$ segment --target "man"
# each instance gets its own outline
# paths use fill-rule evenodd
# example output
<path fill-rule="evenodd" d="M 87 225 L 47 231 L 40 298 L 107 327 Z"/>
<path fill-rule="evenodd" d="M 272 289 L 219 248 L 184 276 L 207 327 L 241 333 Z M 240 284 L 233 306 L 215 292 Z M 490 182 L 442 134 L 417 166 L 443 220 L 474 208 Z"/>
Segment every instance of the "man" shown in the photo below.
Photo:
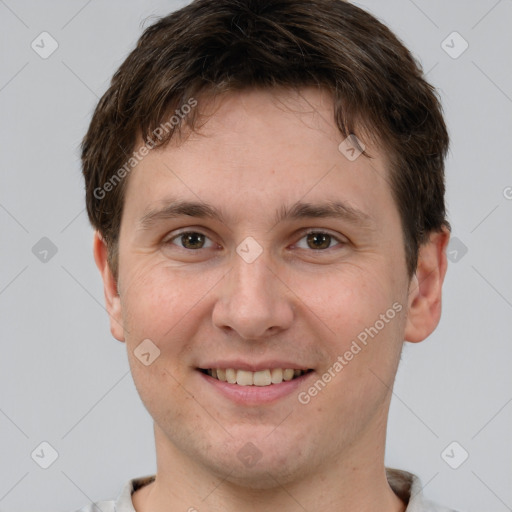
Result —
<path fill-rule="evenodd" d="M 443 511 L 425 500 L 417 476 L 383 467 L 387 416 L 403 341 L 420 342 L 434 330 L 441 315 L 441 290 L 447 266 L 445 251 L 450 236 L 444 203 L 444 162 L 449 140 L 437 97 L 407 50 L 387 28 L 362 9 L 338 0 L 198 0 L 149 26 L 117 73 L 97 107 L 83 145 L 82 157 L 88 214 L 95 229 L 94 256 L 102 277 L 113 337 L 126 343 L 133 378 L 142 400 L 153 419 L 157 456 L 157 474 L 130 480 L 116 500 L 96 504 L 103 512 L 226 511 Z"/>

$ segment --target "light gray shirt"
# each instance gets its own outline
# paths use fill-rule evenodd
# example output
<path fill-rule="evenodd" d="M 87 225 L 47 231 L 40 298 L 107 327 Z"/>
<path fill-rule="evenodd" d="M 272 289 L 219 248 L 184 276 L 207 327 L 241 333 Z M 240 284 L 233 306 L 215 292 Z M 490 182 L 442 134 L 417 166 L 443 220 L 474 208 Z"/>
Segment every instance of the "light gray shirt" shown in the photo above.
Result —
<path fill-rule="evenodd" d="M 423 495 L 422 487 L 420 479 L 416 476 L 405 471 L 387 468 L 386 470 L 388 482 L 396 495 L 408 504 L 406 512 L 455 512 L 455 511 L 435 504 L 425 499 Z M 116 500 L 101 501 L 83 506 L 78 512 L 136 512 L 133 505 L 131 497 L 132 493 L 138 489 L 150 483 L 155 479 L 155 475 L 149 475 L 132 479 L 127 482 L 118 496 Z"/>

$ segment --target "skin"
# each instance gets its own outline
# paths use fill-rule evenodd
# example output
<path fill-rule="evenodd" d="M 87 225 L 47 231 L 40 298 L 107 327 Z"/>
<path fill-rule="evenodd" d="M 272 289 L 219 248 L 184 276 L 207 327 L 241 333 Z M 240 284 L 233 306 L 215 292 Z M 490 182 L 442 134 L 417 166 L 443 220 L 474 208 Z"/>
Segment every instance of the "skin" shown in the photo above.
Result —
<path fill-rule="evenodd" d="M 199 106 L 209 117 L 200 130 L 163 148 L 152 150 L 133 170 L 128 180 L 119 241 L 119 272 L 117 284 L 107 264 L 107 250 L 100 236 L 95 234 L 94 253 L 103 281 L 113 337 L 126 343 L 133 379 L 143 402 L 153 418 L 157 456 L 157 480 L 132 495 L 137 512 L 197 509 L 201 511 L 336 511 L 347 510 L 396 512 L 405 510 L 405 505 L 392 491 L 385 477 L 384 460 L 386 426 L 392 387 L 403 341 L 420 342 L 435 329 L 441 314 L 441 289 L 447 266 L 445 250 L 450 234 L 445 230 L 431 235 L 429 242 L 421 247 L 416 275 L 408 278 L 400 218 L 389 187 L 386 154 L 368 143 L 366 148 L 373 159 L 362 156 L 351 162 L 337 149 L 343 139 L 332 119 L 332 100 L 325 91 L 306 88 L 297 93 L 287 90 L 233 92 Z M 220 394 L 196 368 L 220 359 L 252 361 L 289 360 L 314 371 L 294 392 L 271 403 L 257 405 L 237 404 Z M 375 323 L 396 302 L 404 307 L 308 404 L 299 403 L 298 392 L 308 390 L 351 345 L 361 331 Z M 338 218 L 306 218 L 276 221 L 276 212 L 299 201 L 315 204 L 339 200 L 367 214 L 365 225 Z M 161 220 L 142 230 L 140 218 L 169 200 L 203 201 L 222 211 L 224 221 L 187 216 Z M 147 367 L 133 354 L 139 343 L 148 338 L 160 349 L 160 355 Z M 255 239 L 263 251 L 256 260 L 248 264 L 235 250 L 248 235 Z M 236 455 L 249 440 L 262 458 L 249 467 Z M 185 229 L 206 235 L 190 248 L 178 235 Z M 331 235 L 319 250 L 304 230 Z"/>

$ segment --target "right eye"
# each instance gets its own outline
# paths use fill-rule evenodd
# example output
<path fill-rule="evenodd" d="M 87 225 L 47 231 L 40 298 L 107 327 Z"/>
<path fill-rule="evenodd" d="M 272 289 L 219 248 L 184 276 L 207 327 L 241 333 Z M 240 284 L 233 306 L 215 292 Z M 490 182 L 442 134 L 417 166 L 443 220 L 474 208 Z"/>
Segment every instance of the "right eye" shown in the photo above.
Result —
<path fill-rule="evenodd" d="M 188 250 L 197 250 L 205 248 L 209 248 L 213 247 L 213 243 L 207 236 L 202 233 L 194 231 L 186 231 L 178 234 L 166 240 L 164 243 L 167 244 L 177 245 L 181 248 Z"/>

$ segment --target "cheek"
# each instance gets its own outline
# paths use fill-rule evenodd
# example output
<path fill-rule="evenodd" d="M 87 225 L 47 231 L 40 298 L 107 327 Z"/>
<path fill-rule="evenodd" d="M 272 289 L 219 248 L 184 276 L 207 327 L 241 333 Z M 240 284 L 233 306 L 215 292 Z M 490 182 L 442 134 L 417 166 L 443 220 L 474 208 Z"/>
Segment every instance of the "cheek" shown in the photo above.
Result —
<path fill-rule="evenodd" d="M 128 332 L 128 338 L 133 338 L 133 333 L 155 339 L 155 342 L 162 342 L 170 338 L 176 338 L 175 332 L 182 332 L 188 325 L 191 329 L 196 324 L 189 319 L 201 310 L 201 301 L 214 286 L 216 281 L 215 276 L 202 274 L 200 278 L 191 272 L 168 267 L 160 262 L 154 264 L 134 265 L 126 281 L 127 285 L 123 289 L 122 312 Z"/>
<path fill-rule="evenodd" d="M 339 404 L 339 408 L 343 410 L 364 402 L 376 404 L 389 394 L 384 383 L 391 381 L 395 373 L 402 345 L 406 306 L 404 292 L 391 282 L 391 272 L 380 272 L 377 266 L 372 269 L 353 267 L 349 271 L 348 267 L 335 278 L 322 281 L 321 294 L 307 304 L 329 328 L 326 337 L 322 338 L 323 347 L 328 356 L 327 365 L 320 371 L 320 377 L 325 374 L 325 380 L 329 380 L 329 391 L 323 395 L 328 402 Z"/>
<path fill-rule="evenodd" d="M 190 285 L 190 281 L 157 263 L 133 264 L 130 268 L 130 273 L 123 276 L 122 299 L 122 309 L 129 363 L 135 385 L 143 403 L 153 418 L 159 421 L 166 418 L 173 421 L 180 417 L 188 407 L 189 397 L 180 384 L 189 370 L 185 364 L 183 354 L 189 350 L 196 323 L 190 320 L 197 311 L 197 304 L 200 298 L 200 291 L 194 292 L 195 288 Z M 171 402 L 168 397 L 173 397 Z"/>
<path fill-rule="evenodd" d="M 398 289 L 390 280 L 391 270 L 379 270 L 379 265 L 367 266 L 359 266 L 347 263 L 340 271 L 309 280 L 302 279 L 302 287 L 296 287 L 298 293 L 303 297 L 305 305 L 329 328 L 330 336 L 339 340 L 342 346 L 348 341 L 352 340 L 367 327 L 371 326 L 379 319 L 379 315 L 385 313 L 399 297 Z"/>

